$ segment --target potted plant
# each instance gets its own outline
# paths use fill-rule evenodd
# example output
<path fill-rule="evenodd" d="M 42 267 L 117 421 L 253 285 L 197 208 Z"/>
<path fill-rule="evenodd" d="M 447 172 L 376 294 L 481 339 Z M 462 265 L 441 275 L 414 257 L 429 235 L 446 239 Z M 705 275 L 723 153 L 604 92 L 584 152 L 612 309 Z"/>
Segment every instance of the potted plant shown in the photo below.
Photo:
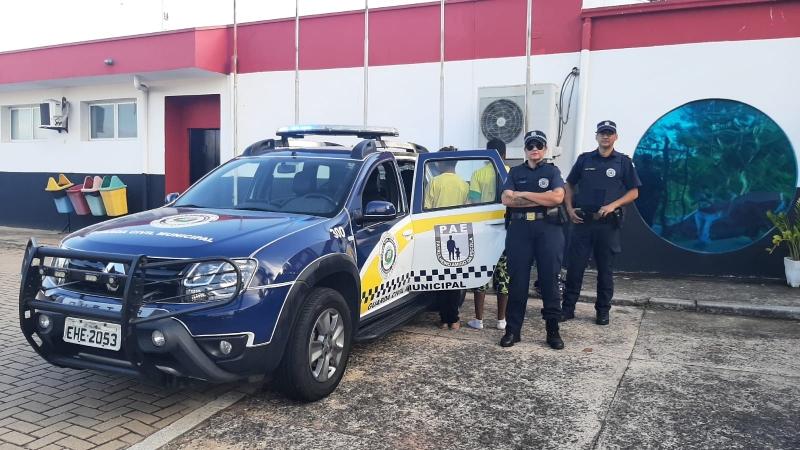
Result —
<path fill-rule="evenodd" d="M 791 287 L 800 287 L 800 198 L 794 205 L 793 211 L 788 214 L 786 212 L 774 213 L 768 210 L 767 215 L 769 219 L 774 225 L 777 232 L 772 237 L 772 247 L 766 250 L 771 254 L 782 244 L 786 244 L 789 250 L 789 256 L 784 258 L 785 273 L 787 282 Z"/>

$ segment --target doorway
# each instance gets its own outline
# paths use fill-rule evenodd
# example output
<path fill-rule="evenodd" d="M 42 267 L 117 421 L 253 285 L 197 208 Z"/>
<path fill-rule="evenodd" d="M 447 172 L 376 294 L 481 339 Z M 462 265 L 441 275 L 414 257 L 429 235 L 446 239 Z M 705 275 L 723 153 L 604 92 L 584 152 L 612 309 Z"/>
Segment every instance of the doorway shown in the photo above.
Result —
<path fill-rule="evenodd" d="M 220 160 L 220 131 L 221 127 L 220 112 L 220 95 L 210 95 L 178 96 L 165 96 L 165 193 L 182 192 L 192 183 L 219 164 Z"/>
<path fill-rule="evenodd" d="M 219 129 L 194 129 L 189 129 L 190 174 L 190 185 L 194 183 L 220 164 L 220 147 L 219 143 L 220 133 Z"/>

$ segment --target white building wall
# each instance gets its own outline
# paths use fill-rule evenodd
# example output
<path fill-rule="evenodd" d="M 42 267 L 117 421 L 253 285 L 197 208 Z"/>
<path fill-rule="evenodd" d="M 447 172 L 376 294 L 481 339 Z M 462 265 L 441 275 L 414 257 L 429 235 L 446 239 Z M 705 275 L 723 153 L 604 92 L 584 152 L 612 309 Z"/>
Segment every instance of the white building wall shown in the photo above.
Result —
<path fill-rule="evenodd" d="M 427 63 L 405 65 L 369 67 L 369 105 L 368 122 L 372 125 L 397 127 L 401 138 L 425 146 L 431 150 L 438 149 L 439 91 L 439 63 Z"/>
<path fill-rule="evenodd" d="M 149 82 L 149 93 L 144 93 L 135 89 L 132 82 L 128 84 L 100 85 L 8 92 L 0 93 L 0 172 L 78 172 L 128 174 L 148 173 L 164 174 L 164 105 L 166 96 L 217 94 L 221 95 L 221 159 L 226 160 L 232 158 L 232 130 L 230 97 L 226 76 L 219 76 L 211 79 Z M 70 104 L 69 133 L 47 130 L 45 139 L 26 141 L 10 141 L 10 123 L 9 108 L 13 106 L 36 105 L 45 99 L 66 97 Z M 132 99 L 137 101 L 138 138 L 113 140 L 89 140 L 88 103 Z"/>
<path fill-rule="evenodd" d="M 317 70 L 307 70 L 299 72 L 299 123 L 306 123 L 363 124 L 364 98 L 364 70 L 362 66 L 358 68 L 352 68 Z"/>
<path fill-rule="evenodd" d="M 279 71 L 277 72 L 267 72 L 243 74 L 238 76 L 238 138 L 240 151 L 256 141 L 274 137 L 277 128 L 293 124 L 295 107 L 295 71 Z"/>
<path fill-rule="evenodd" d="M 720 98 L 740 101 L 759 109 L 773 119 L 787 135 L 797 156 L 800 151 L 800 78 L 796 75 L 800 67 L 800 60 L 796 56 L 800 50 L 800 38 L 752 41 L 722 42 L 627 49 L 592 52 L 587 105 L 587 127 L 605 119 L 615 120 L 619 129 L 618 151 L 631 155 L 640 139 L 651 125 L 667 112 L 690 101 L 709 98 Z M 594 133 L 589 132 L 584 135 L 581 148 L 590 149 L 595 148 Z"/>

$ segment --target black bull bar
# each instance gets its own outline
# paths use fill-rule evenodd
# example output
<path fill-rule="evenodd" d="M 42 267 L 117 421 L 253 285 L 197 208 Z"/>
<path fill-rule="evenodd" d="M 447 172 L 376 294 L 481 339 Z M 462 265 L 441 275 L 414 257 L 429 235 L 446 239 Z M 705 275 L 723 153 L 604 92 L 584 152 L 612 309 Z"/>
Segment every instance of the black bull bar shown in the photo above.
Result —
<path fill-rule="evenodd" d="M 137 342 L 137 327 L 146 323 L 193 313 L 226 305 L 236 299 L 243 287 L 241 270 L 232 260 L 222 257 L 214 257 L 161 261 L 151 261 L 144 255 L 128 255 L 91 252 L 40 246 L 31 238 L 26 248 L 22 265 L 19 299 L 19 317 L 21 329 L 27 341 L 40 356 L 50 363 L 62 367 L 108 371 L 160 381 L 166 381 L 165 375 L 142 351 Z M 177 311 L 160 310 L 156 300 L 143 301 L 146 286 L 166 281 L 147 279 L 147 270 L 189 265 L 202 262 L 224 262 L 230 264 L 236 274 L 237 282 L 235 292 L 228 300 L 194 304 Z M 118 323 L 121 327 L 121 349 L 125 359 L 111 363 L 109 358 L 86 359 L 67 354 L 60 354 L 47 339 L 33 340 L 37 329 L 37 312 L 52 312 L 69 316 Z M 59 288 L 74 282 L 91 282 L 104 285 L 110 282 L 118 283 L 122 291 L 122 295 L 114 298 L 122 303 L 119 311 L 60 303 L 39 297 L 45 277 L 58 277 L 66 282 L 51 288 Z M 125 274 L 49 266 L 44 263 L 47 257 L 123 264 L 126 268 Z M 191 297 L 189 293 L 158 300 L 175 303 Z M 144 305 L 154 309 L 148 316 L 140 314 Z M 180 281 L 172 278 L 171 282 Z"/>

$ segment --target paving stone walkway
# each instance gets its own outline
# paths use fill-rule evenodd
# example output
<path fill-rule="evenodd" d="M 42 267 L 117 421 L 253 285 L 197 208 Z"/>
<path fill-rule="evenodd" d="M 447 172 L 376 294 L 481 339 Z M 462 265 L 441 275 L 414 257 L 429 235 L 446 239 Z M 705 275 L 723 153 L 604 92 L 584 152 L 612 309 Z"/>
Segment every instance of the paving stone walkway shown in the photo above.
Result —
<path fill-rule="evenodd" d="M 211 385 L 198 382 L 182 388 L 165 388 L 143 384 L 132 378 L 96 372 L 57 368 L 44 361 L 31 349 L 20 331 L 18 317 L 18 294 L 20 279 L 19 272 L 23 249 L 18 245 L 0 245 L 0 341 L 4 344 L 0 348 L 0 450 L 8 448 L 51 449 L 118 449 L 140 442 L 148 436 L 236 387 L 235 385 Z"/>

